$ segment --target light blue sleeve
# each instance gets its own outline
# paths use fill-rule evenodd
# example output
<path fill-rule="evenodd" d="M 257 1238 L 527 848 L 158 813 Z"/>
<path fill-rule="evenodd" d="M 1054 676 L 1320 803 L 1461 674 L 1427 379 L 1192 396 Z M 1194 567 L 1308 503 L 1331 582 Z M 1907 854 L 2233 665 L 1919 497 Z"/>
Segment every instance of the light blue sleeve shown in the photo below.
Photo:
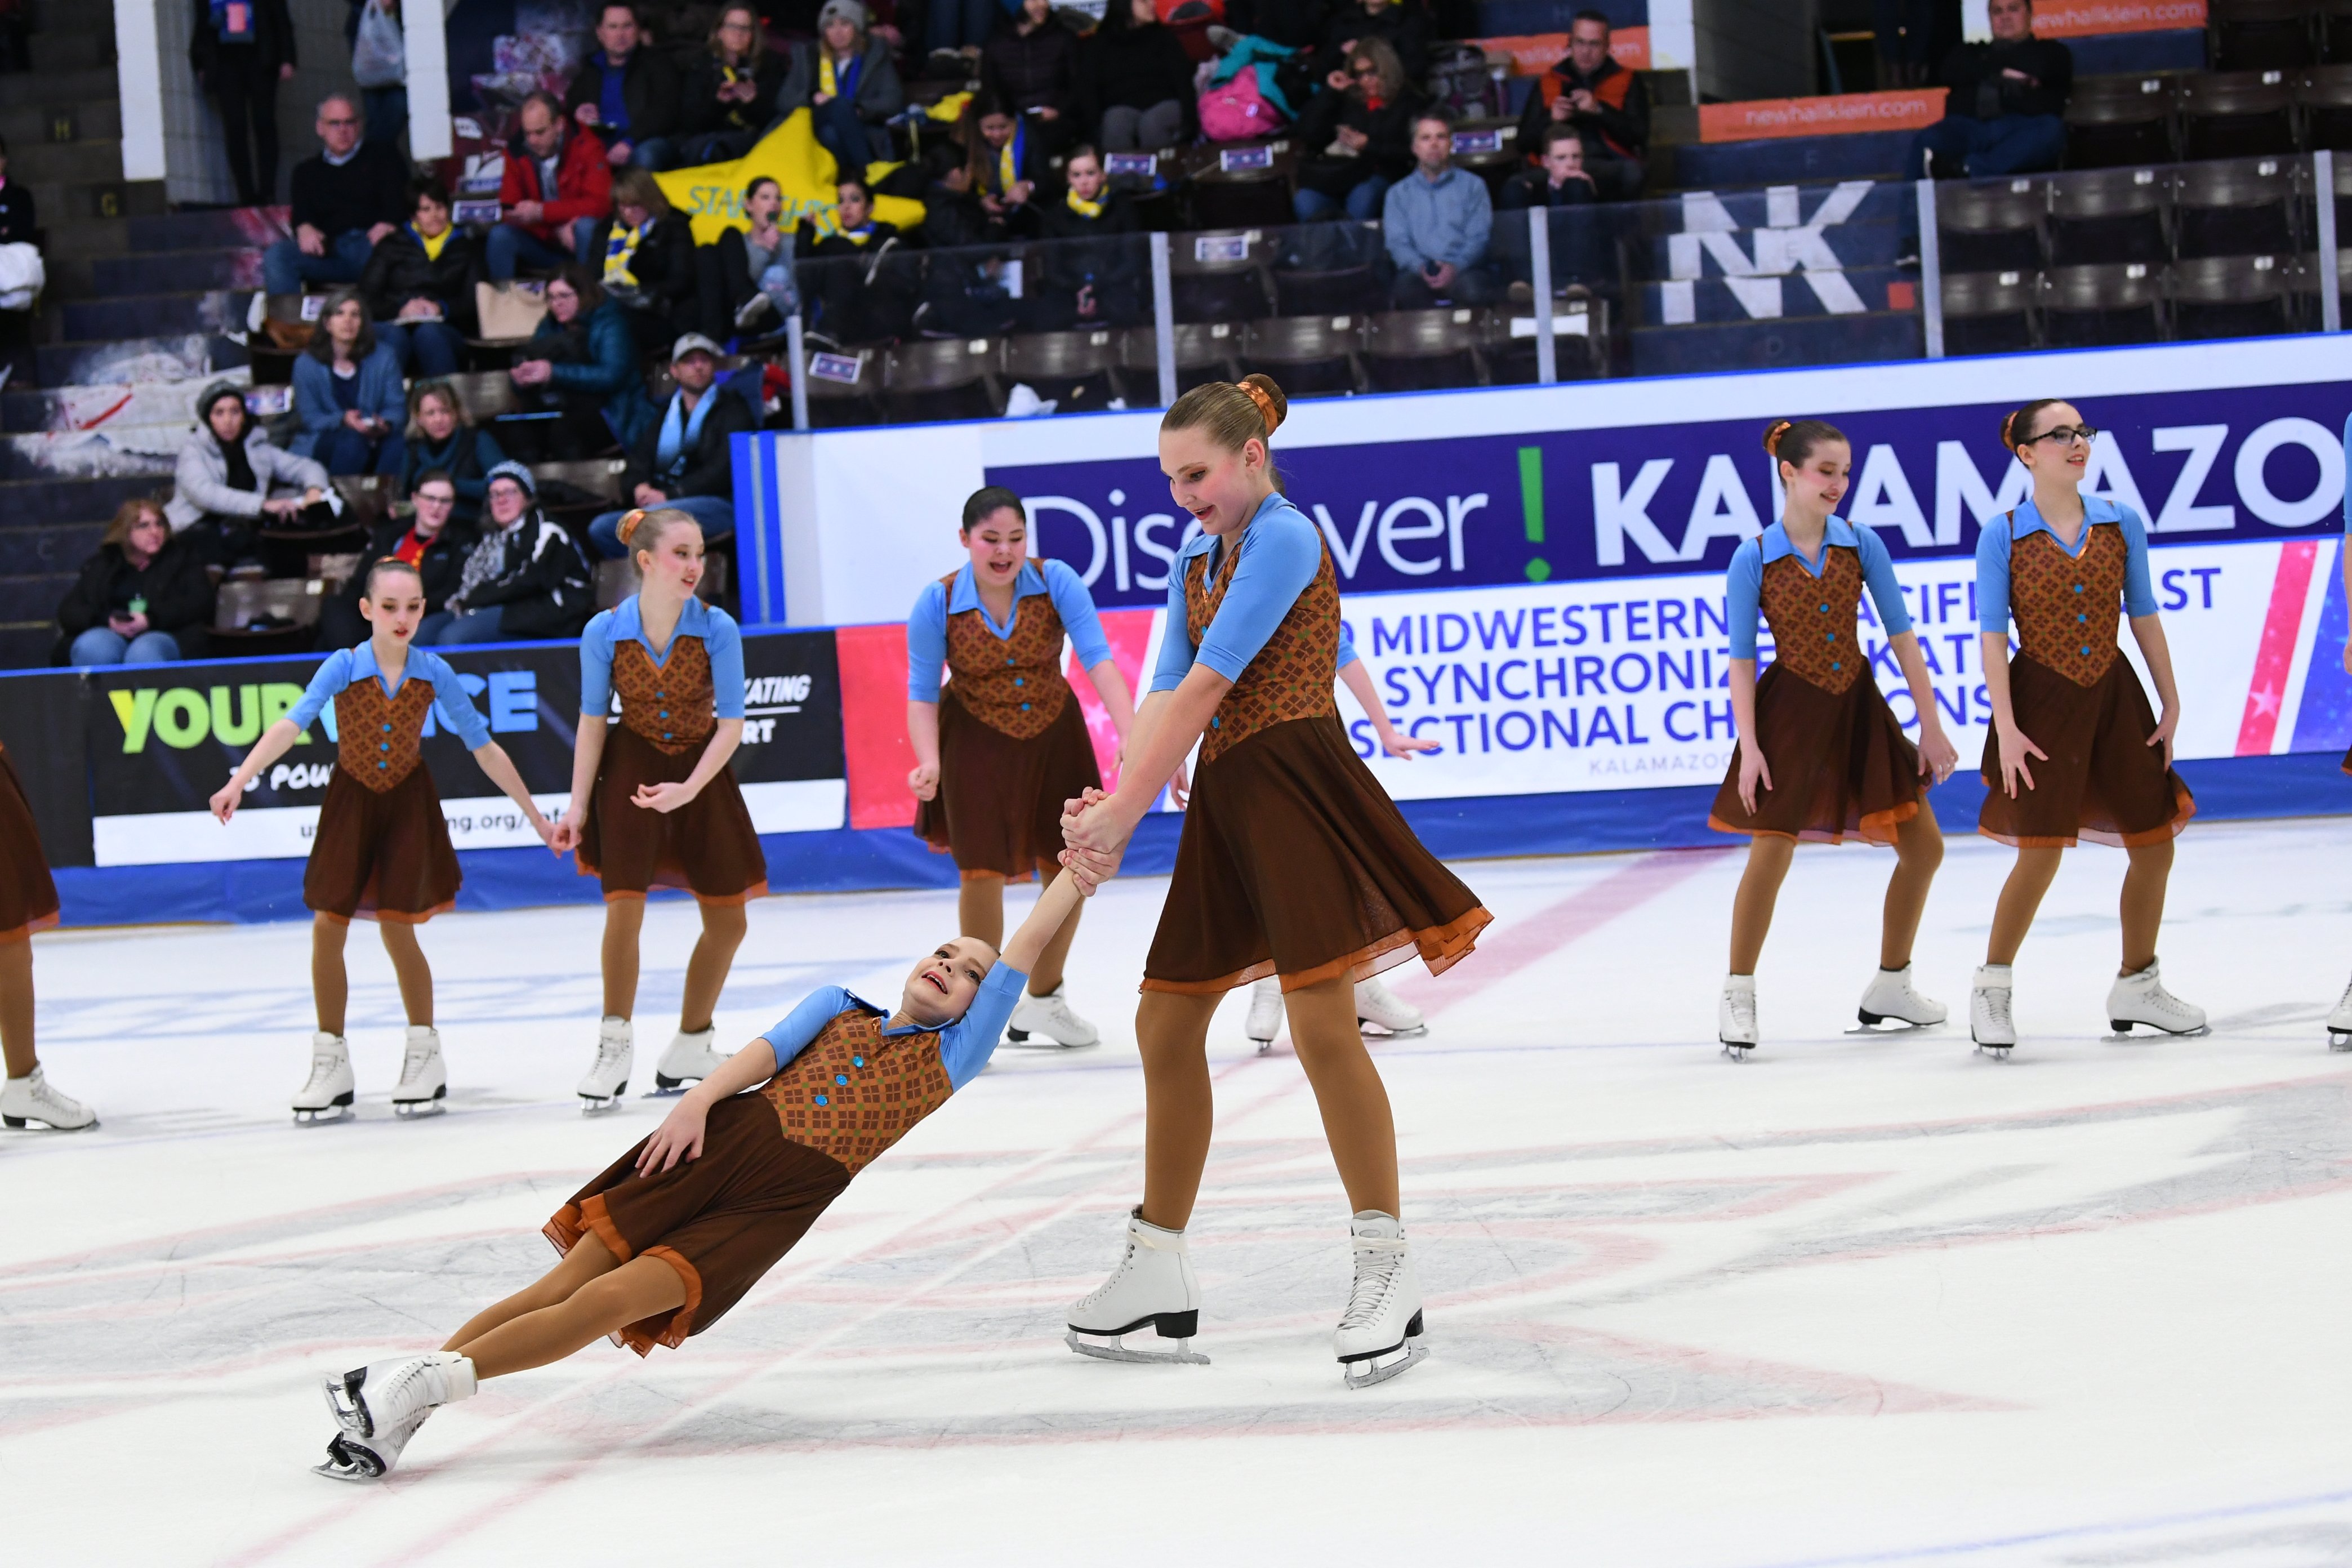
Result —
<path fill-rule="evenodd" d="M 1315 578 L 1321 563 L 1320 540 L 1313 525 L 1287 506 L 1271 510 L 1251 524 L 1240 542 L 1242 552 L 1229 585 L 1195 658 L 1229 680 L 1238 680 Z"/>
<path fill-rule="evenodd" d="M 1726 615 L 1731 658 L 1752 660 L 1758 658 L 1758 625 L 1760 613 L 1761 547 L 1752 541 L 1744 542 L 1735 552 L 1726 574 Z"/>
<path fill-rule="evenodd" d="M 1175 689 L 1191 669 L 1197 653 L 1191 637 L 1184 583 L 1188 565 L 1181 553 L 1169 571 L 1168 601 L 1162 637 L 1149 691 L 1152 693 Z"/>
<path fill-rule="evenodd" d="M 2343 507 L 2345 521 L 2345 529 L 2347 535 L 2352 535 L 2352 486 L 2347 486 Z M 2352 450 L 2352 416 L 2347 416 L 2344 435 L 2344 443 L 2348 452 Z"/>
<path fill-rule="evenodd" d="M 424 659 L 422 669 L 434 689 L 443 727 L 457 736 L 470 752 L 490 743 L 491 737 L 488 723 L 475 706 L 459 676 L 446 660 L 426 649 L 411 649 L 410 660 Z"/>
<path fill-rule="evenodd" d="M 295 707 L 285 717 L 301 730 L 308 730 L 333 697 L 352 683 L 352 657 L 350 649 L 338 649 L 323 660 Z"/>
<path fill-rule="evenodd" d="M 1982 527 L 1976 553 L 1978 616 L 1980 632 L 2006 637 L 2011 628 L 2011 523 L 2007 517 L 1990 521 Z"/>
<path fill-rule="evenodd" d="M 583 634 L 581 644 L 581 713 L 604 717 L 609 713 L 612 695 L 611 676 L 614 655 L 614 611 L 605 609 L 593 617 Z"/>
<path fill-rule="evenodd" d="M 971 1005 L 962 1018 L 941 1031 L 940 1061 L 954 1088 L 961 1089 L 982 1069 L 992 1056 L 1028 980 L 1028 975 L 999 961 L 985 976 Z"/>
<path fill-rule="evenodd" d="M 1351 636 L 1344 619 L 1339 630 L 1335 670 L 1343 670 L 1349 666 L 1358 661 L 1360 657 L 1353 644 Z"/>
<path fill-rule="evenodd" d="M 2127 507 L 2119 507 L 2121 527 L 2127 547 L 2127 554 L 2124 596 L 2126 614 L 2134 618 L 2158 614 L 2158 605 L 2153 590 L 2147 544 L 2144 522 L 2136 511 Z"/>
<path fill-rule="evenodd" d="M 845 988 L 828 984 L 813 992 L 761 1037 L 770 1045 L 779 1071 L 814 1042 L 831 1019 L 858 1005 Z"/>
<path fill-rule="evenodd" d="M 741 636 L 737 623 L 723 611 L 709 610 L 704 643 L 714 688 L 714 710 L 717 719 L 740 721 L 745 717 L 745 683 Z"/>
<path fill-rule="evenodd" d="M 1885 636 L 1890 638 L 1913 628 L 1900 584 L 1893 573 L 1891 556 L 1875 529 L 1857 529 L 1860 560 L 1866 587 L 1874 605 Z"/>
<path fill-rule="evenodd" d="M 1042 572 L 1051 599 L 1071 641 L 1081 669 L 1090 670 L 1113 658 L 1092 597 L 1079 575 L 1064 563 L 1049 560 L 1043 563 Z"/>
<path fill-rule="evenodd" d="M 946 587 L 936 581 L 927 584 L 919 595 L 907 626 L 908 664 L 908 698 L 913 701 L 938 702 L 940 697 L 946 650 Z"/>

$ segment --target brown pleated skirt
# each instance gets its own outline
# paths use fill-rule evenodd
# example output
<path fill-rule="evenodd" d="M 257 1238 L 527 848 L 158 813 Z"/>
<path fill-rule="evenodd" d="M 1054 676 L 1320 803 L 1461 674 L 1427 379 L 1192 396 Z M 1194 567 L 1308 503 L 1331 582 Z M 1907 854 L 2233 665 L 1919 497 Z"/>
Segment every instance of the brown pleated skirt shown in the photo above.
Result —
<path fill-rule="evenodd" d="M 1045 732 L 1026 740 L 1015 739 L 975 718 L 956 697 L 950 682 L 940 703 L 940 783 L 933 800 L 918 803 L 914 830 L 936 851 L 951 854 L 964 878 L 991 873 L 1013 880 L 1026 879 L 1041 866 L 1055 867 L 1064 844 L 1060 822 L 1066 803 L 1102 781 L 1080 705 L 1074 695 Z"/>
<path fill-rule="evenodd" d="M 2157 718 L 2130 665 L 2119 656 L 2098 681 L 2087 689 L 2021 655 L 2008 665 L 2013 710 L 2019 731 L 2048 754 L 2047 760 L 2026 759 L 2035 784 L 2011 799 L 2003 793 L 1996 737 L 1988 739 L 1982 770 L 1989 792 L 1980 814 L 1979 833 L 2018 847 L 2073 847 L 2080 838 L 2123 848 L 2158 842 L 2179 834 L 2196 809 L 2187 784 L 2165 762 L 2163 748 L 2147 745 Z"/>
<path fill-rule="evenodd" d="M 1774 664 L 1758 680 L 1756 697 L 1758 741 L 1773 783 L 1769 792 L 1759 785 L 1757 811 L 1748 812 L 1738 795 L 1739 760 L 1737 750 L 1710 812 L 1708 826 L 1717 831 L 1839 843 L 1849 834 L 1885 846 L 1895 843 L 1899 825 L 1919 814 L 1926 786 L 1918 770 L 1918 754 L 1877 686 L 1865 676 L 1843 694 L 1832 693 Z"/>
<path fill-rule="evenodd" d="M 676 756 L 660 750 L 622 723 L 610 724 L 592 805 L 576 855 L 581 874 L 600 876 L 605 900 L 643 897 L 655 888 L 685 889 L 704 901 L 740 903 L 767 891 L 764 856 L 737 781 L 730 769 L 722 769 L 688 805 L 667 815 L 634 804 L 633 795 L 641 785 L 686 780 L 700 760 L 700 746 Z"/>
<path fill-rule="evenodd" d="M 58 898 L 27 800 L 5 749 L 0 749 L 0 942 L 26 940 L 34 931 L 56 925 L 59 918 Z"/>
<path fill-rule="evenodd" d="M 1185 816 L 1172 880 L 1147 963 L 1143 989 L 1214 995 L 1270 974 L 1280 975 L 1285 992 L 1344 975 L 1360 981 L 1420 954 L 1433 974 L 1466 955 L 1491 918 L 1474 894 L 1425 848 L 1350 745 L 1336 715 L 1284 721 L 1251 736 L 1200 767 Z"/>
<path fill-rule="evenodd" d="M 785 1139 L 773 1103 L 758 1094 L 724 1100 L 710 1110 L 702 1155 L 647 1177 L 635 1171 L 644 1140 L 579 1192 L 546 1223 L 542 1233 L 566 1255 L 583 1234 L 594 1234 L 622 1263 L 639 1256 L 657 1257 L 681 1275 L 686 1295 L 681 1307 L 627 1326 L 613 1335 L 614 1342 L 645 1356 L 656 1344 L 674 1348 L 719 1320 L 786 1253 L 849 1184 L 851 1173 L 835 1158 Z"/>
<path fill-rule="evenodd" d="M 462 877 L 429 770 L 420 763 L 400 784 L 381 794 L 357 783 L 338 768 L 330 778 L 304 876 L 304 901 L 313 911 L 346 921 L 357 918 L 415 924 L 453 907 Z"/>

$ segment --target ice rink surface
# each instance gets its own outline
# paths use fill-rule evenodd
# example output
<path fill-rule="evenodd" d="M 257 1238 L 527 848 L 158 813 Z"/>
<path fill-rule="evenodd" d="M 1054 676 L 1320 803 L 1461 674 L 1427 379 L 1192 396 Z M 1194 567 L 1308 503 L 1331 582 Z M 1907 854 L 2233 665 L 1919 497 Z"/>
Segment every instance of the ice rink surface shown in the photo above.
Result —
<path fill-rule="evenodd" d="M 2005 1064 L 1971 1054 L 1965 999 L 2008 851 L 1957 837 L 1927 914 L 1917 973 L 1964 1021 L 1916 1036 L 1851 1037 L 1891 857 L 1858 847 L 1801 851 L 1759 982 L 1765 1047 L 1736 1065 L 1711 1043 L 1735 852 L 1465 863 L 1497 921 L 1476 954 L 1437 981 L 1412 965 L 1390 978 L 1432 1013 L 1428 1037 L 1375 1047 L 1398 1111 L 1408 1225 L 1429 1301 L 1431 1360 L 1375 1391 L 1344 1389 L 1328 1342 L 1347 1288 L 1346 1208 L 1296 1058 L 1253 1052 L 1231 998 L 1212 1037 L 1219 1133 L 1193 1234 L 1211 1367 L 1106 1365 L 1062 1346 L 1062 1309 L 1106 1274 L 1139 1181 L 1140 1092 L 1131 1000 L 1164 882 L 1121 881 L 1087 910 L 1070 993 L 1108 1037 L 1087 1052 L 1001 1051 L 992 1068 L 859 1179 L 796 1251 L 711 1331 L 646 1361 L 604 1345 L 436 1414 L 389 1482 L 350 1487 L 310 1476 L 329 1435 L 320 1375 L 439 1339 L 552 1260 L 538 1227 L 580 1183 L 656 1124 L 667 1100 L 585 1120 L 570 1092 L 594 1039 L 597 910 L 446 915 L 425 929 L 453 1085 L 449 1115 L 403 1124 L 389 1112 L 401 1024 L 390 971 L 370 931 L 354 933 L 352 1038 L 362 1092 L 355 1122 L 298 1130 L 284 1108 L 308 1066 L 307 929 L 299 925 L 51 933 L 37 940 L 42 1049 L 55 1080 L 103 1114 L 94 1134 L 0 1134 L 0 1480 L 14 1561 L 48 1563 L 2352 1563 L 2352 1058 L 2328 1053 L 2320 1023 L 2352 966 L 2352 822 L 2196 826 L 2182 841 L 2162 953 L 2168 984 L 2213 1015 L 2211 1037 L 2127 1046 L 2103 1041 L 2122 856 L 2091 847 L 2071 856 L 2016 973 L 2021 1049 Z M 914 955 L 953 928 L 950 893 L 762 900 L 720 1018 L 722 1044 L 749 1038 L 815 983 L 844 979 L 887 999 Z M 668 1035 L 694 915 L 673 901 L 648 919 L 636 1089 Z"/>

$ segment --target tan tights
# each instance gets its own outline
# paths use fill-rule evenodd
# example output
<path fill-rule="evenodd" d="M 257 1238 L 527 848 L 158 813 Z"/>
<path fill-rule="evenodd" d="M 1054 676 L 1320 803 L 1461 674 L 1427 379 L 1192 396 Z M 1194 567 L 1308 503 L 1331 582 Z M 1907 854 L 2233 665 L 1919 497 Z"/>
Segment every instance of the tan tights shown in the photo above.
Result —
<path fill-rule="evenodd" d="M 2174 851 L 2173 840 L 2131 847 L 2119 901 L 2122 944 L 2121 974 L 2135 973 L 2154 963 Z M 2011 964 L 2056 874 L 2064 850 L 2057 847 L 2022 847 L 1999 897 L 1987 951 L 1988 964 Z"/>
<path fill-rule="evenodd" d="M 1360 1032 L 1351 982 L 1344 975 L 1286 994 L 1290 1037 L 1318 1104 L 1329 1145 L 1352 1211 L 1377 1210 L 1402 1218 L 1394 1127 L 1389 1099 Z M 1208 1025 L 1221 997 L 1145 991 L 1138 1008 L 1137 1027 L 1146 1080 L 1146 1169 L 1141 1216 L 1155 1226 L 1181 1230 L 1188 1224 L 1195 1203 L 1211 1141 L 1214 1111 L 1204 1046 Z"/>
<path fill-rule="evenodd" d="M 26 938 L 0 942 L 0 1053 L 5 1053 L 5 1071 L 9 1078 L 27 1077 L 39 1065 L 35 1047 L 35 1001 L 31 941 Z"/>
<path fill-rule="evenodd" d="M 478 1313 L 441 1347 L 471 1358 L 478 1377 L 488 1378 L 552 1363 L 628 1325 L 684 1305 L 686 1286 L 678 1272 L 658 1258 L 642 1257 L 618 1265 L 608 1248 L 593 1234 L 584 1236 L 555 1267 L 531 1285 Z"/>
<path fill-rule="evenodd" d="M 746 933 L 748 922 L 743 904 L 698 900 L 703 927 L 687 966 L 680 1014 L 680 1032 L 698 1033 L 709 1028 L 734 956 Z M 604 1016 L 627 1019 L 633 1016 L 640 967 L 640 940 L 646 900 L 639 897 L 609 900 L 602 952 Z"/>
<path fill-rule="evenodd" d="M 349 985 L 344 955 L 351 922 L 322 913 L 314 916 L 312 973 L 318 1030 L 338 1037 L 345 1032 Z M 431 971 L 418 942 L 415 924 L 380 920 L 376 922 L 386 952 L 392 962 L 408 1024 L 426 1027 L 435 1022 Z"/>
<path fill-rule="evenodd" d="M 1884 901 L 1880 967 L 1892 971 L 1907 966 L 1932 880 L 1943 857 L 1943 840 L 1931 807 L 1924 800 L 1917 814 L 1896 826 L 1895 864 Z M 1770 925 L 1779 891 L 1791 862 L 1796 842 L 1785 837 L 1752 835 L 1750 854 L 1735 899 L 1730 947 L 1730 973 L 1753 975 Z"/>
<path fill-rule="evenodd" d="M 1004 879 L 992 873 L 965 873 L 959 893 L 959 934 L 986 942 L 993 951 L 1003 947 Z M 1060 987 L 1065 978 L 1066 959 L 1076 936 L 1084 907 L 1073 912 L 1043 950 L 1032 972 L 1027 989 L 1032 995 L 1046 996 Z M 1054 871 L 1041 871 L 1041 877 L 1050 877 Z"/>

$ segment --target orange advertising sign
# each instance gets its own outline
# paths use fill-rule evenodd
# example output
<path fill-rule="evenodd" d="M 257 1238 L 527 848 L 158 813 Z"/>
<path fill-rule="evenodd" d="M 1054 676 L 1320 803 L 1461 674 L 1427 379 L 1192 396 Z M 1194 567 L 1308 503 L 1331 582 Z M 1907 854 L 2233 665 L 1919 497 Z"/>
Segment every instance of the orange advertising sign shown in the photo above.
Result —
<path fill-rule="evenodd" d="M 1764 100 L 1699 106 L 1701 142 L 1722 142 L 1760 139 L 1920 129 L 1944 119 L 1947 89 L 1930 89 L 1790 99 Z"/>
<path fill-rule="evenodd" d="M 1507 52 L 1512 59 L 1511 74 L 1516 77 L 1537 77 L 1567 56 L 1569 36 L 1564 32 L 1521 36 L 1507 36 L 1466 40 L 1471 46 L 1490 54 Z M 1614 29 L 1611 40 L 1612 58 L 1628 69 L 1645 70 L 1651 68 L 1648 27 L 1639 26 Z"/>
<path fill-rule="evenodd" d="M 2035 37 L 2054 39 L 2144 31 L 2201 28 L 2208 24 L 2207 0 L 2037 0 L 2032 16 Z"/>

